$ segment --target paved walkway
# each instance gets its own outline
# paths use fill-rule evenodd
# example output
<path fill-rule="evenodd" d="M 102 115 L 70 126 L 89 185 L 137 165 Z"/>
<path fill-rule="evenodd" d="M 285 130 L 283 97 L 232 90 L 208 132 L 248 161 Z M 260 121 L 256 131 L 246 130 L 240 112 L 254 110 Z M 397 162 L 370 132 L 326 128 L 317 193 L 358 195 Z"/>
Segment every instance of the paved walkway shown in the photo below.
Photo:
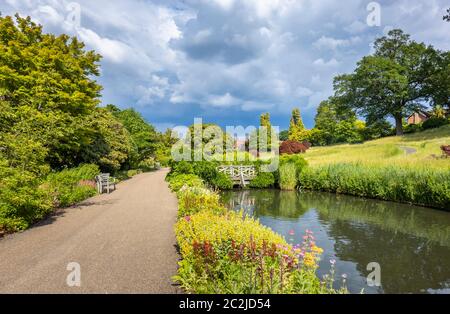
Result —
<path fill-rule="evenodd" d="M 58 212 L 54 216 L 25 232 L 8 236 L 0 240 L 0 293 L 176 293 L 177 289 L 172 284 L 171 277 L 176 273 L 178 256 L 175 247 L 175 239 L 173 227 L 176 220 L 177 200 L 169 190 L 164 180 L 166 169 L 157 172 L 142 174 L 120 184 L 115 192 L 94 197 L 75 207 Z M 81 287 L 68 287 L 66 280 L 68 274 L 67 265 L 73 261 L 80 265 Z"/>
<path fill-rule="evenodd" d="M 409 147 L 401 146 L 400 147 L 401 149 L 405 151 L 406 155 L 409 155 L 417 153 L 417 149 Z"/>

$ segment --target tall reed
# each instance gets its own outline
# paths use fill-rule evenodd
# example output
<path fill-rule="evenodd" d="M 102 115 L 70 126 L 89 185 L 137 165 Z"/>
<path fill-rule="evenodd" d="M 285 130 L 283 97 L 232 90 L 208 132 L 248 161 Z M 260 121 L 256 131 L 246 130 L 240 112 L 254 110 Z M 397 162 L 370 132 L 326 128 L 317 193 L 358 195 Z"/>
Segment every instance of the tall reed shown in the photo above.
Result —
<path fill-rule="evenodd" d="M 307 189 L 327 191 L 364 197 L 422 205 L 446 210 L 450 210 L 450 169 L 429 169 L 422 167 L 405 167 L 383 166 L 341 163 L 322 166 L 309 167 L 300 173 L 299 178 L 301 187 Z"/>

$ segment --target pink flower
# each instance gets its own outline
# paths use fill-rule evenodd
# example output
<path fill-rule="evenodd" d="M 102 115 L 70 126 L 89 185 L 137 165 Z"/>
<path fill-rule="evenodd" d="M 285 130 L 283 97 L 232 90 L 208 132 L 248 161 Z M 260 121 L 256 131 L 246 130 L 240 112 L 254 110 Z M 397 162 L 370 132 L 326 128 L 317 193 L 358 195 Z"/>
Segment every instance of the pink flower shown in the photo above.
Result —
<path fill-rule="evenodd" d="M 191 221 L 191 217 L 190 216 L 186 216 L 184 219 L 188 222 L 190 222 Z"/>
<path fill-rule="evenodd" d="M 289 235 L 294 236 L 295 234 L 295 232 L 292 228 L 289 232 Z"/>

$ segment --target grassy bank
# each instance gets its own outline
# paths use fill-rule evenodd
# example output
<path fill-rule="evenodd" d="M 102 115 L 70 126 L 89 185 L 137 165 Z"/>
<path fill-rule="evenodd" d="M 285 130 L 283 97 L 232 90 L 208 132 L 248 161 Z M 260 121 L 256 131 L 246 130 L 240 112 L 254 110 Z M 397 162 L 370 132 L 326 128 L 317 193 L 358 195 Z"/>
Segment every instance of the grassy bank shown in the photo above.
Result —
<path fill-rule="evenodd" d="M 332 164 L 306 168 L 301 174 L 299 178 L 302 188 L 314 190 L 318 190 L 377 199 L 421 205 L 448 210 L 450 209 L 450 171 L 444 171 L 436 169 L 420 168 L 416 167 L 415 169 L 392 166 L 381 166 L 357 164 Z"/>
<path fill-rule="evenodd" d="M 398 166 L 415 168 L 422 166 L 444 170 L 450 170 L 450 159 L 435 158 L 442 155 L 440 145 L 450 145 L 450 124 L 439 128 L 406 135 L 399 137 L 388 137 L 359 144 L 349 145 L 351 144 L 322 147 L 315 147 L 310 149 L 304 156 L 310 166 L 316 166 L 343 163 L 357 163 L 366 165 L 391 166 Z"/>
<path fill-rule="evenodd" d="M 230 294 L 263 293 L 303 294 L 310 293 L 342 293 L 346 292 L 345 288 L 338 291 L 331 288 L 333 283 L 333 273 L 323 282 L 316 276 L 317 262 L 322 250 L 315 245 L 313 235 L 307 231 L 303 244 L 295 246 L 289 245 L 282 237 L 252 218 L 225 209 L 220 202 L 217 194 L 207 189 L 200 183 L 201 179 L 192 175 L 183 187 L 175 183 L 181 180 L 173 173 L 168 178 L 169 183 L 179 199 L 179 218 L 175 228 L 178 243 L 182 257 L 177 274 L 173 279 L 178 283 L 189 293 L 220 293 Z"/>
<path fill-rule="evenodd" d="M 342 145 L 327 147 L 315 148 L 304 155 L 310 165 L 299 176 L 300 186 L 306 189 L 319 190 L 377 199 L 408 203 L 443 209 L 450 210 L 450 159 L 441 158 L 440 146 L 450 143 L 450 126 L 445 126 L 438 129 L 397 137 L 391 137 L 356 145 Z"/>

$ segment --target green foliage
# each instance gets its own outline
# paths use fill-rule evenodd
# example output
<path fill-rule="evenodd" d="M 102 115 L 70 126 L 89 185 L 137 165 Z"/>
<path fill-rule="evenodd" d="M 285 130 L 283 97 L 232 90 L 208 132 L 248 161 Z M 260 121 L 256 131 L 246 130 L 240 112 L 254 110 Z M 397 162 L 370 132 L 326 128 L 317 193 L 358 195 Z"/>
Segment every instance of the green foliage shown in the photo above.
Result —
<path fill-rule="evenodd" d="M 273 173 L 267 172 L 259 172 L 255 179 L 253 179 L 250 183 L 249 187 L 253 188 L 262 189 L 267 188 L 274 187 L 275 183 L 275 177 Z"/>
<path fill-rule="evenodd" d="M 282 141 L 287 141 L 289 138 L 289 132 L 288 130 L 284 130 L 280 132 L 279 135 L 279 140 Z"/>
<path fill-rule="evenodd" d="M 100 174 L 100 171 L 97 165 L 84 165 L 73 169 L 66 169 L 56 173 L 52 173 L 47 177 L 42 186 L 52 197 L 54 207 L 67 207 L 92 196 L 96 194 L 96 185 L 94 180 L 96 175 Z"/>
<path fill-rule="evenodd" d="M 0 232 L 22 230 L 47 214 L 56 206 L 67 206 L 95 194 L 95 185 L 82 172 L 94 170 L 86 166 L 77 167 L 82 164 L 97 164 L 103 172 L 116 173 L 141 162 L 146 170 L 151 162 L 153 145 L 158 141 L 160 146 L 164 144 L 161 136 L 134 111 L 121 111 L 115 107 L 98 108 L 101 87 L 94 77 L 99 75 L 99 63 L 101 56 L 92 51 L 86 51 L 83 43 L 64 34 L 58 36 L 42 33 L 43 27 L 32 22 L 30 18 L 21 18 L 17 14 L 15 18 L 8 16 L 0 18 L 0 168 Z"/>
<path fill-rule="evenodd" d="M 423 123 L 422 128 L 425 130 L 429 129 L 436 128 L 449 124 L 450 124 L 450 120 L 446 118 L 445 118 L 432 117 L 424 122 Z"/>
<path fill-rule="evenodd" d="M 308 133 L 306 139 L 314 145 L 317 146 L 322 146 L 340 143 L 359 143 L 364 140 L 365 124 L 361 121 L 357 120 L 355 113 L 347 107 L 343 105 L 335 98 L 331 98 L 328 100 L 323 102 L 319 105 L 315 119 L 315 128 Z"/>
<path fill-rule="evenodd" d="M 280 164 L 278 172 L 275 175 L 279 185 L 282 190 L 293 190 L 298 186 L 297 182 L 298 174 L 304 170 L 307 167 L 308 163 L 302 156 L 298 155 L 284 155 L 280 157 Z"/>
<path fill-rule="evenodd" d="M 193 162 L 182 161 L 172 163 L 172 167 L 171 171 L 168 175 L 169 178 L 180 174 L 194 174 L 199 177 L 208 185 L 216 189 L 223 190 L 228 190 L 233 188 L 233 183 L 230 178 L 217 170 L 218 163 L 209 161 Z"/>
<path fill-rule="evenodd" d="M 332 289 L 332 283 L 325 282 L 321 283 L 315 274 L 318 260 L 322 250 L 313 244 L 311 234 L 306 235 L 304 244 L 294 248 L 288 245 L 282 237 L 252 218 L 242 216 L 242 213 L 229 212 L 218 203 L 218 195 L 204 189 L 192 188 L 182 189 L 178 194 L 180 201 L 180 208 L 179 219 L 175 228 L 179 248 L 183 259 L 179 263 L 178 273 L 173 279 L 178 283 L 189 293 L 232 293 L 236 294 L 251 293 L 329 293 L 346 292 L 345 288 L 338 291 Z"/>
<path fill-rule="evenodd" d="M 168 178 L 169 186 L 169 187 L 173 192 L 177 192 L 183 188 L 184 186 L 191 187 L 204 187 L 203 180 L 197 176 L 193 174 L 177 174 L 179 175 L 174 175 Z"/>
<path fill-rule="evenodd" d="M 140 163 L 154 157 L 156 151 L 160 146 L 161 141 L 160 136 L 153 127 L 145 121 L 141 114 L 132 109 L 120 110 L 114 106 L 110 105 L 107 107 L 113 114 L 123 125 L 130 135 L 133 151 L 129 163 L 131 168 L 138 168 Z"/>
<path fill-rule="evenodd" d="M 54 210 L 54 208 L 61 206 L 68 206 L 96 194 L 96 186 L 93 180 L 95 176 L 99 173 L 98 167 L 94 165 L 84 165 L 74 169 L 67 169 L 60 172 L 50 174 L 43 182 L 30 172 L 24 171 L 20 171 L 15 168 L 7 167 L 6 161 L 3 161 L 0 166 L 0 233 L 5 232 L 13 232 L 23 230 L 27 228 L 33 223 L 43 218 Z"/>
<path fill-rule="evenodd" d="M 280 165 L 290 164 L 294 164 L 295 166 L 296 172 L 299 173 L 308 165 L 307 161 L 305 160 L 303 156 L 299 155 L 284 155 L 280 157 Z"/>
<path fill-rule="evenodd" d="M 6 160 L 0 158 L 0 234 L 23 230 L 36 221 L 46 216 L 52 209 L 52 202 L 49 194 L 44 190 L 39 187 L 39 181 L 33 173 L 28 171 L 21 171 L 16 168 L 10 167 Z"/>
<path fill-rule="evenodd" d="M 405 126 L 404 127 L 404 133 L 407 134 L 418 132 L 423 130 L 422 123 L 418 124 L 409 124 Z"/>
<path fill-rule="evenodd" d="M 359 164 L 334 164 L 325 166 L 309 167 L 300 173 L 300 179 L 301 187 L 306 189 L 321 190 L 364 197 L 428 206 L 448 210 L 450 207 L 450 171 L 447 169 L 437 170 L 422 168 L 392 167 L 394 166 L 366 166 Z"/>
<path fill-rule="evenodd" d="M 292 112 L 291 121 L 290 119 L 289 135 L 288 139 L 290 140 L 297 141 L 303 141 L 307 139 L 307 135 L 308 133 L 304 125 L 299 108 L 295 108 Z"/>
<path fill-rule="evenodd" d="M 296 188 L 297 184 L 296 168 L 294 164 L 292 163 L 286 163 L 288 164 L 284 164 L 280 165 L 279 172 L 279 185 L 282 190 L 293 190 Z"/>
<path fill-rule="evenodd" d="M 233 189 L 233 183 L 231 179 L 226 175 L 223 173 L 217 172 L 216 176 L 215 176 L 211 182 L 210 182 L 213 187 L 220 190 L 229 190 Z"/>
<path fill-rule="evenodd" d="M 204 210 L 211 211 L 217 214 L 221 214 L 227 211 L 220 204 L 220 197 L 218 193 L 209 190 L 202 187 L 183 187 L 177 194 L 179 202 L 179 206 L 178 217 L 180 218 L 190 216 Z"/>
<path fill-rule="evenodd" d="M 437 105 L 448 103 L 448 98 L 450 94 L 450 84 L 446 78 L 450 77 L 450 58 L 448 52 L 442 52 L 424 44 L 411 40 L 409 35 L 398 29 L 393 29 L 387 35 L 375 40 L 375 54 L 362 58 L 353 74 L 337 76 L 334 83 L 336 97 L 344 103 L 356 109 L 358 113 L 366 117 L 369 121 L 382 120 L 389 116 L 395 119 L 397 135 L 403 135 L 403 120 L 409 112 L 424 108 L 423 104 L 431 100 Z"/>
<path fill-rule="evenodd" d="M 148 157 L 148 158 L 143 160 L 138 164 L 138 168 L 143 171 L 150 171 L 155 169 L 156 165 L 155 159 L 152 157 Z"/>

